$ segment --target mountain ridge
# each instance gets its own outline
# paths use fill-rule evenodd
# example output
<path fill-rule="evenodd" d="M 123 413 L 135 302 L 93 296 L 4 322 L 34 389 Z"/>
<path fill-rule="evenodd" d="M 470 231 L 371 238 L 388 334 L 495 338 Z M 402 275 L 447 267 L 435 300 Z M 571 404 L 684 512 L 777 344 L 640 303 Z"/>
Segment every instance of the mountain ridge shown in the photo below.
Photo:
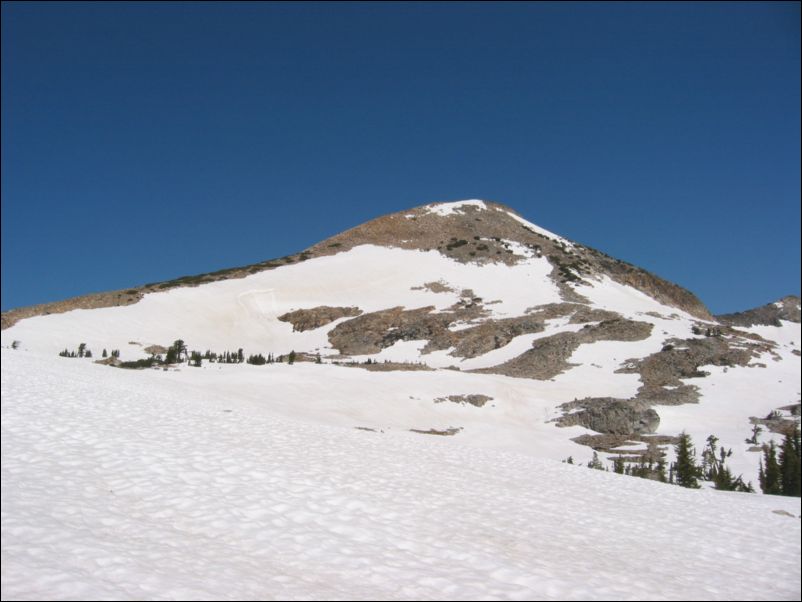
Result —
<path fill-rule="evenodd" d="M 433 203 L 377 217 L 312 245 L 303 251 L 278 258 L 235 267 L 115 290 L 88 294 L 61 300 L 6 310 L 0 317 L 0 329 L 6 329 L 22 319 L 77 309 L 93 309 L 137 304 L 146 294 L 160 292 L 178 287 L 194 286 L 235 278 L 241 278 L 264 271 L 318 257 L 328 256 L 367 244 L 419 250 L 434 250 L 456 261 L 466 262 L 514 264 L 523 258 L 513 247 L 522 245 L 546 257 L 552 263 L 554 279 L 559 281 L 566 301 L 582 303 L 581 293 L 565 285 L 574 282 L 581 282 L 583 276 L 589 273 L 605 273 L 613 279 L 690 313 L 698 318 L 711 321 L 715 319 L 702 302 L 690 291 L 634 265 L 547 231 L 524 219 L 514 209 L 499 203 L 475 200 L 441 203 Z"/>

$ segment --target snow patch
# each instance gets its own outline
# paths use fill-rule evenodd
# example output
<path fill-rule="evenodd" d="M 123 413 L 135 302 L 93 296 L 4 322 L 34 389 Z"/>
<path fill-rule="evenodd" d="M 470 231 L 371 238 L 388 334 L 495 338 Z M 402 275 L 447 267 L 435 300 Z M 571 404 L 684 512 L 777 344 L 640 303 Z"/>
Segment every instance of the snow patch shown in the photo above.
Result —
<path fill-rule="evenodd" d="M 507 413 L 511 423 L 525 421 L 519 437 L 546 447 L 582 429 L 546 427 L 522 412 L 537 398 L 515 399 L 505 391 L 506 379 L 477 378 L 473 387 L 453 373 L 381 374 L 328 366 L 233 367 L 223 371 L 127 372 L 90 364 L 14 351 L 2 354 L 3 599 L 265 599 L 388 599 L 525 599 L 529 600 L 690 599 L 800 599 L 800 499 L 687 489 L 493 449 L 500 436 L 486 425 L 486 416 Z M 348 404 L 330 385 L 340 379 L 355 383 L 368 374 L 380 388 L 362 385 L 361 398 L 386 414 L 386 397 L 396 395 L 407 413 L 417 413 L 419 430 L 466 427 L 452 438 L 403 433 L 356 414 L 342 416 L 342 427 L 316 425 L 298 418 Z M 479 391 L 493 397 L 495 408 L 432 403 L 433 396 Z M 299 393 L 298 385 L 316 379 L 328 383 L 312 395 Z M 562 445 L 563 458 L 580 450 Z M 463 445 L 470 438 L 485 448 Z"/>
<path fill-rule="evenodd" d="M 468 206 L 475 207 L 481 210 L 487 210 L 487 206 L 484 201 L 473 199 L 453 202 L 448 202 L 431 204 L 426 206 L 427 212 L 436 214 L 440 216 L 448 216 L 463 212 L 462 209 Z"/>

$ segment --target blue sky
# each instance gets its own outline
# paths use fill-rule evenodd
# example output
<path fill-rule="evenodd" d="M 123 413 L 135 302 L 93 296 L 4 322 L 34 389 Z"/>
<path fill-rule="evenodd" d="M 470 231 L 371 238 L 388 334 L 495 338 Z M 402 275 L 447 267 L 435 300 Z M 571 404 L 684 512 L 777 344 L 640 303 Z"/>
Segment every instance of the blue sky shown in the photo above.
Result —
<path fill-rule="evenodd" d="M 2 6 L 2 309 L 6 309 L 256 262 L 291 253 L 375 216 L 434 201 L 480 198 L 506 203 L 540 226 L 653 271 L 692 290 L 716 313 L 745 309 L 800 291 L 800 3 L 650 3 L 640 4 L 500 3 L 59 3 L 4 2 Z"/>

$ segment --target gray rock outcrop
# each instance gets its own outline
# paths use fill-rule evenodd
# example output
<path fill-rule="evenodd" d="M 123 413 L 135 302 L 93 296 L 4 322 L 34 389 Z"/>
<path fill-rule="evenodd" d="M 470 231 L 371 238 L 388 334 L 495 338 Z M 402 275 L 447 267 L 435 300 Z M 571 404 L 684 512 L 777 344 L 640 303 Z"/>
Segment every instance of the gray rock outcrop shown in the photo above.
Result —
<path fill-rule="evenodd" d="M 611 398 L 586 398 L 586 399 L 565 403 L 560 406 L 566 413 L 556 421 L 561 426 L 570 426 L 579 425 L 599 433 L 626 436 L 637 434 L 654 433 L 659 426 L 660 418 L 656 411 L 647 404 L 636 400 L 626 400 Z"/>

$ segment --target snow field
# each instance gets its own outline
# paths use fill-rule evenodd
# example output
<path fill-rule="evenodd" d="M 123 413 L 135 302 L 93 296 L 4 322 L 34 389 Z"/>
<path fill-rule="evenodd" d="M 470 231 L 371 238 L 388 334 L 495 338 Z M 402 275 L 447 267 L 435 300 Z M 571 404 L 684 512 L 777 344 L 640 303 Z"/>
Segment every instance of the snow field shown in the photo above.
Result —
<path fill-rule="evenodd" d="M 268 405 L 186 383 L 187 372 L 125 372 L 78 361 L 4 350 L 2 360 L 2 595 L 4 599 L 310 599 L 799 599 L 800 500 L 682 489 L 538 459 L 516 453 L 466 447 L 457 440 L 393 432 L 377 433 L 305 423 L 275 414 Z M 295 405 L 312 403 L 303 397 Z"/>
<path fill-rule="evenodd" d="M 501 300 L 487 308 L 497 317 L 517 316 L 533 305 L 560 302 L 559 291 L 548 276 L 552 268 L 546 259 L 531 260 L 515 266 L 461 264 L 432 251 L 424 252 L 364 245 L 336 255 L 317 258 L 241 278 L 148 294 L 135 305 L 89 310 L 77 310 L 25 320 L 2 332 L 3 346 L 10 345 L 12 339 L 18 339 L 31 349 L 57 353 L 66 347 L 73 349 L 82 341 L 97 355 L 105 348 L 120 348 L 122 360 L 147 356 L 141 348 L 153 344 L 168 345 L 180 337 L 196 349 L 245 349 L 247 353 L 330 350 L 326 333 L 333 325 L 305 332 L 293 332 L 291 324 L 278 321 L 277 317 L 289 311 L 320 306 L 359 306 L 365 313 L 400 306 L 410 309 L 432 306 L 439 311 L 459 301 L 461 290 L 469 288 L 487 301 Z M 424 283 L 444 280 L 456 290 L 452 293 L 436 293 L 420 288 Z M 130 345 L 131 340 L 143 346 Z"/>

